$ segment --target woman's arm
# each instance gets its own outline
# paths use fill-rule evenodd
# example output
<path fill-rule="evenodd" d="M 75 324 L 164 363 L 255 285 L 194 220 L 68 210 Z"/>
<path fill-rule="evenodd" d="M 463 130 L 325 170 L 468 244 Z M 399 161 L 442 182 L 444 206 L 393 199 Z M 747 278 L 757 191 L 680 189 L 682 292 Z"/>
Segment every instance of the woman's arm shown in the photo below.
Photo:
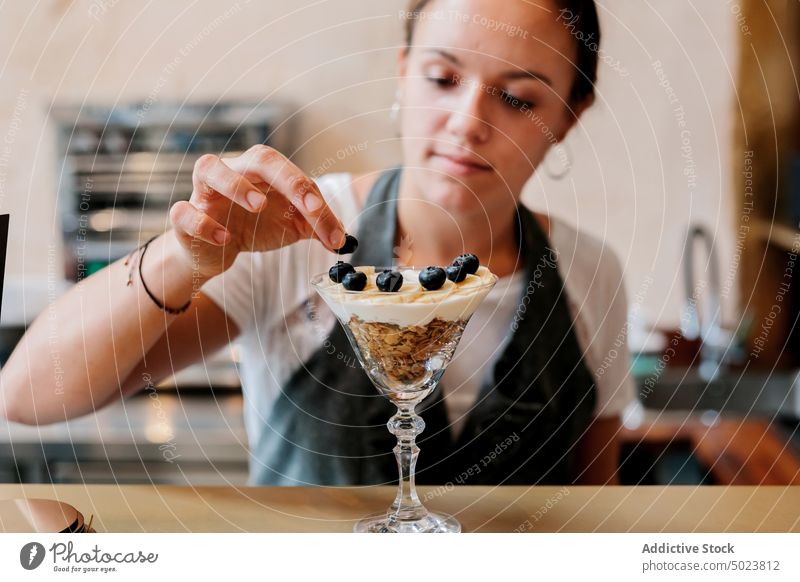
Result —
<path fill-rule="evenodd" d="M 619 436 L 622 426 L 619 416 L 596 417 L 584 433 L 578 444 L 578 484 L 585 485 L 619 485 L 619 463 L 620 459 L 619 442 Z"/>
<path fill-rule="evenodd" d="M 12 421 L 28 424 L 45 424 L 64 420 L 91 412 L 146 385 L 143 376 L 146 371 L 155 381 L 197 360 L 227 342 L 226 323 L 235 331 L 220 309 L 203 296 L 198 297 L 190 310 L 179 316 L 169 314 L 159 309 L 145 292 L 135 271 L 131 286 L 127 286 L 129 268 L 120 260 L 77 285 L 41 314 L 23 337 L 0 375 L 0 413 Z M 151 244 L 144 258 L 142 274 L 152 292 L 168 306 L 176 307 L 185 304 L 204 281 L 198 278 L 177 245 L 174 232 L 170 231 Z M 209 333 L 214 328 L 222 331 L 218 334 Z"/>
<path fill-rule="evenodd" d="M 239 253 L 274 250 L 311 237 L 335 251 L 345 243 L 344 228 L 327 205 L 316 184 L 279 152 L 259 144 L 238 157 L 223 160 L 213 155 L 202 156 L 194 166 L 192 199 L 175 203 L 169 215 L 174 228 L 151 244 L 143 259 L 142 278 L 155 296 L 168 307 L 179 308 L 195 295 L 199 297 L 193 309 L 177 317 L 161 310 L 147 294 L 136 271 L 128 287 L 129 270 L 121 260 L 75 286 L 36 320 L 22 339 L 0 375 L 0 415 L 14 421 L 31 424 L 46 424 L 85 414 L 146 384 L 145 371 L 155 380 L 194 361 L 230 340 L 225 326 L 234 327 L 212 303 L 198 294 L 203 283 L 231 268 Z"/>

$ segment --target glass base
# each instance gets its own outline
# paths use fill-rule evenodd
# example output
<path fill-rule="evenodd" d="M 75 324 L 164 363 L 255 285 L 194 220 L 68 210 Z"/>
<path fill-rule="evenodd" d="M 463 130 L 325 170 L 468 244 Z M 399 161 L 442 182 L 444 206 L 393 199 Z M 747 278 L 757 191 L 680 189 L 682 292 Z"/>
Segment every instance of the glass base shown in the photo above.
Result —
<path fill-rule="evenodd" d="M 392 518 L 390 514 L 382 513 L 362 519 L 354 527 L 354 532 L 359 533 L 461 533 L 461 524 L 450 515 L 444 514 L 428 513 L 423 519 L 412 521 L 400 521 Z"/>

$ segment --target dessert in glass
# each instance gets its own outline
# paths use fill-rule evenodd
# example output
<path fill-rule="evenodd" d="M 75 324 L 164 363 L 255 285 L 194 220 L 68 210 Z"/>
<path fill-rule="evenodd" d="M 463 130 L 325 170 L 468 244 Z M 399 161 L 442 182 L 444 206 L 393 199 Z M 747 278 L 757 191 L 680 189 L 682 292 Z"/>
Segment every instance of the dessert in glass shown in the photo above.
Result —
<path fill-rule="evenodd" d="M 426 425 L 415 411 L 416 406 L 434 390 L 452 357 L 469 319 L 497 281 L 497 277 L 479 263 L 475 255 L 462 255 L 448 268 L 430 267 L 422 269 L 410 267 L 390 268 L 353 266 L 339 261 L 328 273 L 313 277 L 311 283 L 342 324 L 360 363 L 377 389 L 397 406 L 398 411 L 387 423 L 388 430 L 398 438 L 394 449 L 399 469 L 399 486 L 395 500 L 387 512 L 361 520 L 353 529 L 357 532 L 396 532 L 400 533 L 445 532 L 461 532 L 460 524 L 451 516 L 429 512 L 422 504 L 415 490 L 415 467 L 419 451 L 415 441 Z"/>

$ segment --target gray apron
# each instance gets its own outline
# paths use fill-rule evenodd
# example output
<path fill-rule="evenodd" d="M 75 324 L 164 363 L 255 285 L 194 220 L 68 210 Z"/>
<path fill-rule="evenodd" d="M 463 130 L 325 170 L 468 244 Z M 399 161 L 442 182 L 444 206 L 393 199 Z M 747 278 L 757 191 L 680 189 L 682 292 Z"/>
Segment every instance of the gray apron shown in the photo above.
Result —
<path fill-rule="evenodd" d="M 485 382 L 457 440 L 451 433 L 440 386 L 417 408 L 427 426 L 417 441 L 421 449 L 417 467 L 418 484 L 572 484 L 576 475 L 576 442 L 591 420 L 597 396 L 593 376 L 585 364 L 566 301 L 566 293 L 546 237 L 530 210 L 519 204 L 516 231 L 527 278 L 515 317 L 514 331 Z M 392 450 L 397 441 L 385 425 L 397 409 L 379 393 L 359 365 L 344 331 L 338 321 L 326 342 L 287 380 L 267 420 L 270 430 L 264 431 L 259 442 L 251 443 L 251 483 L 267 485 L 315 485 L 338 486 L 396 484 L 398 470 Z M 355 265 L 388 266 L 394 264 L 398 196 L 401 168 L 386 171 L 373 186 L 358 225 L 359 246 L 349 262 Z"/>

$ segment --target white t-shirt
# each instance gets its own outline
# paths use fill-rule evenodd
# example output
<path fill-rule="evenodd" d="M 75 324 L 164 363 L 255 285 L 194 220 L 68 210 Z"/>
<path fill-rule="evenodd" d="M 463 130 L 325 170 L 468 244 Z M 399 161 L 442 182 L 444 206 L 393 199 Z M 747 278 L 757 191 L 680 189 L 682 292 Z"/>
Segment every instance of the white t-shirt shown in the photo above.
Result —
<path fill-rule="evenodd" d="M 313 275 L 326 272 L 339 258 L 316 241 L 303 241 L 273 252 L 241 254 L 229 270 L 206 283 L 202 291 L 226 312 L 240 330 L 241 377 L 244 399 L 244 421 L 250 442 L 257 442 L 268 421 L 272 407 L 289 377 L 322 346 L 337 322 L 334 316 L 308 283 Z M 634 398 L 634 388 L 629 369 L 629 356 L 626 339 L 627 307 L 619 262 L 610 250 L 595 238 L 578 231 L 559 220 L 551 219 L 550 242 L 558 258 L 559 272 L 565 284 L 569 307 L 576 325 L 576 335 L 587 365 L 596 378 L 597 394 L 595 416 L 607 417 L 618 416 Z M 513 321 L 523 293 L 524 273 L 519 271 L 513 275 L 502 278 L 476 311 L 441 382 L 447 411 L 455 433 L 461 429 L 483 382 L 510 336 Z M 351 174 L 328 174 L 317 181 L 325 199 L 349 232 L 358 233 L 359 201 L 351 186 Z"/>

